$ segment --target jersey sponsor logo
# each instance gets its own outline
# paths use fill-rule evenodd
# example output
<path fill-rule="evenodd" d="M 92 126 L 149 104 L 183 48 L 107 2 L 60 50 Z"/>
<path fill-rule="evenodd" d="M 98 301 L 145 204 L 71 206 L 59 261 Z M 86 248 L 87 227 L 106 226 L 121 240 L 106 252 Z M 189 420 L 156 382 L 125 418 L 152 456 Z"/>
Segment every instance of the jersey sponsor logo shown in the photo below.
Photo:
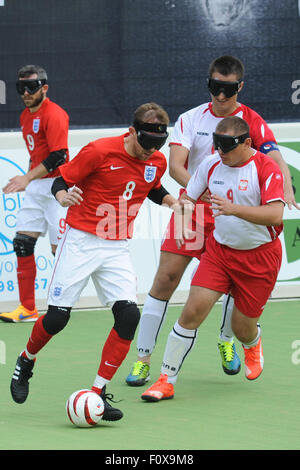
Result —
<path fill-rule="evenodd" d="M 246 191 L 248 188 L 248 180 L 243 180 L 245 179 L 241 180 L 240 181 L 238 189 L 242 191 Z"/>
<path fill-rule="evenodd" d="M 120 166 L 116 167 L 112 165 L 110 167 L 111 170 L 115 170 L 120 169 L 125 167 Z"/>
<path fill-rule="evenodd" d="M 209 133 L 207 132 L 197 131 L 197 135 L 208 136 L 209 136 Z"/>
<path fill-rule="evenodd" d="M 37 118 L 33 120 L 33 126 L 32 128 L 34 133 L 37 134 L 39 130 L 40 124 L 40 118 Z"/>
<path fill-rule="evenodd" d="M 223 182 L 225 181 L 221 181 L 215 180 L 214 179 L 213 184 L 222 185 L 226 184 Z"/>
<path fill-rule="evenodd" d="M 144 178 L 146 182 L 150 183 L 154 181 L 156 175 L 157 167 L 153 166 L 146 165 L 144 173 Z"/>

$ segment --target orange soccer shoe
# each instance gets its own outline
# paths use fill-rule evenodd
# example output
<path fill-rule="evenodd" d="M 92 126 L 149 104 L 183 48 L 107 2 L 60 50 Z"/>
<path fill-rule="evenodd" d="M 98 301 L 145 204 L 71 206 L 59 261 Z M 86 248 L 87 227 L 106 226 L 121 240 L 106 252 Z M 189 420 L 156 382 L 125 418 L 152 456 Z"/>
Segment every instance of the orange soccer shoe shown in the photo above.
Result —
<path fill-rule="evenodd" d="M 257 345 L 247 349 L 247 348 L 243 346 L 244 351 L 245 355 L 245 375 L 248 380 L 253 380 L 259 377 L 263 370 L 264 363 L 263 352 L 261 341 L 260 337 Z"/>
<path fill-rule="evenodd" d="M 29 310 L 22 305 L 19 305 L 15 310 L 11 312 L 7 312 L 0 314 L 0 320 L 7 322 L 21 323 L 22 322 L 35 322 L 38 318 L 39 317 L 38 312 L 36 308 L 33 310 Z"/>
<path fill-rule="evenodd" d="M 158 380 L 141 395 L 142 399 L 149 402 L 156 402 L 161 400 L 170 399 L 174 398 L 174 388 L 173 384 L 167 382 L 168 376 L 165 374 L 161 374 Z"/>

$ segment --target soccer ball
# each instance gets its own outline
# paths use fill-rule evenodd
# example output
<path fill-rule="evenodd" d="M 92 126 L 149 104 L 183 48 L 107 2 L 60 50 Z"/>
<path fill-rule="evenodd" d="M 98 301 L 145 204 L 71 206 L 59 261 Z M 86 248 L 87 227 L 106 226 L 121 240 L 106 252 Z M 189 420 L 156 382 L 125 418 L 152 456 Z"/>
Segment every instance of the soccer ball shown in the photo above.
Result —
<path fill-rule="evenodd" d="M 75 425 L 79 427 L 88 427 L 95 426 L 102 418 L 104 411 L 104 403 L 101 397 L 96 393 L 92 391 L 87 389 L 82 389 L 84 390 L 79 390 L 71 394 L 67 401 L 66 405 L 66 409 L 67 415 L 71 422 Z"/>

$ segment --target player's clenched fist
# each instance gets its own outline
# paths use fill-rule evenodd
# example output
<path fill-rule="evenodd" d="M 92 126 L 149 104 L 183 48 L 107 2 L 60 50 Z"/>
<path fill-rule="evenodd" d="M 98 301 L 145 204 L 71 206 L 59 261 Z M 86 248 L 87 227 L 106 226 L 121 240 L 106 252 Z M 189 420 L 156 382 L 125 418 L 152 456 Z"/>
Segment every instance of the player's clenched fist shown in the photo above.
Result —
<path fill-rule="evenodd" d="M 63 190 L 59 191 L 56 193 L 56 197 L 57 201 L 61 204 L 62 207 L 68 207 L 76 205 L 80 205 L 80 204 L 83 200 L 82 196 L 80 195 L 84 192 L 79 188 L 75 186 L 68 191 Z"/>

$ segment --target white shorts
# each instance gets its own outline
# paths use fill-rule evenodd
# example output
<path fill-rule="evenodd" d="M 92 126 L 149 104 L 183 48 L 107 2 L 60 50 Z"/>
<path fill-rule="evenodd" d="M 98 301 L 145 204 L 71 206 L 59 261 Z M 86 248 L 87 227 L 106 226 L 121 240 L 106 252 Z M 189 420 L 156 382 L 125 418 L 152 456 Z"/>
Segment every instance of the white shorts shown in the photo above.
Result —
<path fill-rule="evenodd" d="M 62 237 L 66 227 L 65 220 L 67 209 L 62 207 L 55 199 L 51 192 L 51 187 L 55 178 L 36 179 L 29 183 L 25 191 L 25 196 L 20 209 L 17 215 L 16 227 L 16 231 L 22 231 L 37 232 L 44 236 L 48 230 L 50 243 L 54 245 L 57 245 L 60 238 Z"/>
<path fill-rule="evenodd" d="M 115 301 L 126 300 L 137 302 L 137 288 L 136 275 L 131 260 L 129 249 L 129 244 L 127 240 L 108 240 L 102 239 L 90 233 L 78 230 L 68 226 L 65 234 L 58 246 L 56 253 L 52 277 L 49 287 L 48 305 L 71 307 L 77 302 L 82 291 L 91 277 L 93 281 L 100 302 L 105 306 L 112 306 Z"/>

